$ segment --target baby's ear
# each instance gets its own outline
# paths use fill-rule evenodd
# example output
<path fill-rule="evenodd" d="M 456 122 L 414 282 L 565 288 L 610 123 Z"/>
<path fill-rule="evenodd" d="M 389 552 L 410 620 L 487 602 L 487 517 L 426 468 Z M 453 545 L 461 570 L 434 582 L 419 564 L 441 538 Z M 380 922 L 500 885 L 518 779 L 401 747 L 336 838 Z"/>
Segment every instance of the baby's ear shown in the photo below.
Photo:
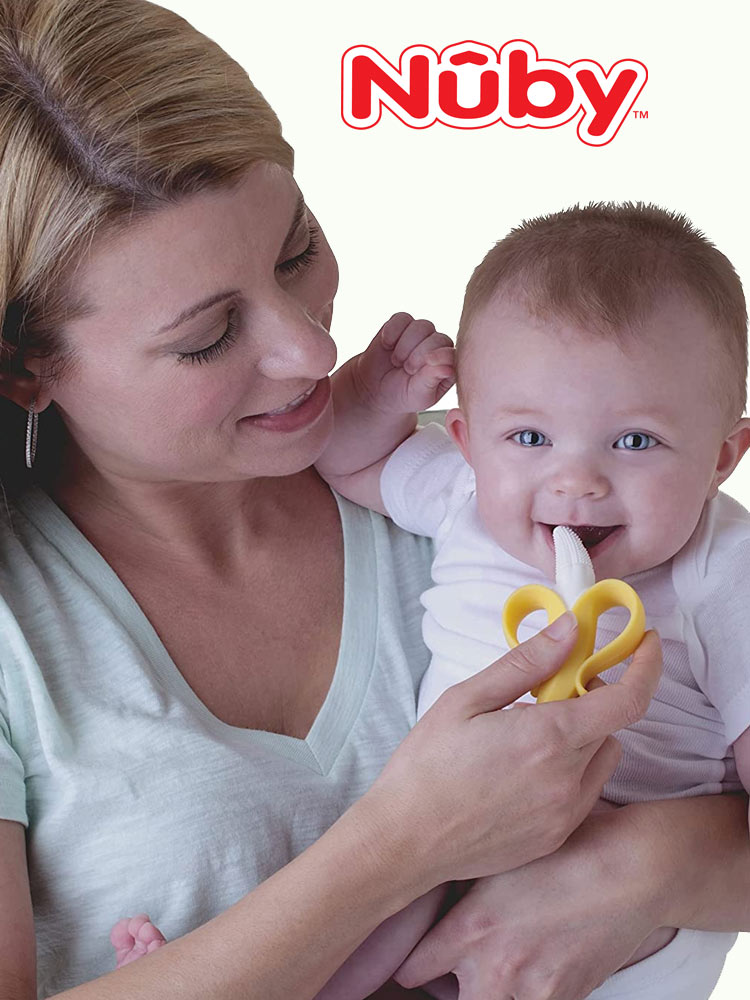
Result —
<path fill-rule="evenodd" d="M 465 415 L 460 408 L 455 408 L 448 411 L 445 421 L 445 426 L 449 435 L 461 452 L 467 463 L 471 464 L 468 426 Z"/>
<path fill-rule="evenodd" d="M 715 497 L 721 484 L 731 475 L 750 446 L 750 418 L 742 418 L 734 426 L 724 441 L 721 447 L 712 484 L 709 493 L 709 499 Z"/>

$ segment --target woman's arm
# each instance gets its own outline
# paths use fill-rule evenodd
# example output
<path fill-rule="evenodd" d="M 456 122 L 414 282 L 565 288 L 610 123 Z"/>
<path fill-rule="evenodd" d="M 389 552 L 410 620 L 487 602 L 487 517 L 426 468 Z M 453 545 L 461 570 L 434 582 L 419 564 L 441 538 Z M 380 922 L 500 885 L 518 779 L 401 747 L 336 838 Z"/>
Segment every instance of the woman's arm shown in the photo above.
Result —
<path fill-rule="evenodd" d="M 631 844 L 640 862 L 640 873 L 631 865 L 631 877 L 637 880 L 641 897 L 655 909 L 658 926 L 663 925 L 717 931 L 750 931 L 750 838 L 748 834 L 748 797 L 743 794 L 726 794 L 634 804 L 618 811 L 626 814 L 632 828 Z M 604 851 L 613 861 L 611 848 Z"/>
<path fill-rule="evenodd" d="M 398 981 L 409 988 L 455 970 L 467 997 L 488 995 L 553 996 L 558 1000 L 574 1000 L 587 995 L 628 960 L 645 938 L 659 927 L 671 926 L 720 931 L 750 930 L 750 839 L 747 832 L 747 798 L 743 795 L 716 795 L 635 804 L 589 816 L 557 852 L 512 871 L 477 881 L 467 894 L 422 941 L 396 975 Z"/>
<path fill-rule="evenodd" d="M 568 614 L 482 672 L 448 690 L 405 737 L 370 790 L 312 846 L 227 911 L 197 929 L 113 973 L 57 995 L 75 1000 L 153 1000 L 178 996 L 183 1000 L 235 1000 L 239 996 L 271 1000 L 310 1000 L 352 952 L 384 920 L 439 883 L 517 867 L 557 849 L 588 814 L 619 759 L 619 744 L 609 735 L 643 716 L 659 679 L 659 645 L 654 633 L 648 633 L 621 680 L 580 700 L 548 704 L 532 714 L 498 710 L 555 672 L 570 653 L 576 638 L 575 619 Z"/>
<path fill-rule="evenodd" d="M 325 836 L 232 907 L 209 922 L 142 959 L 94 981 L 57 995 L 74 1000 L 150 1000 L 178 996 L 183 1000 L 235 1000 L 240 996 L 269 1000 L 312 997 L 373 929 L 423 889 L 421 869 L 415 865 L 413 873 L 397 864 L 398 853 L 409 845 L 385 837 L 376 813 L 363 798 L 349 810 Z"/>

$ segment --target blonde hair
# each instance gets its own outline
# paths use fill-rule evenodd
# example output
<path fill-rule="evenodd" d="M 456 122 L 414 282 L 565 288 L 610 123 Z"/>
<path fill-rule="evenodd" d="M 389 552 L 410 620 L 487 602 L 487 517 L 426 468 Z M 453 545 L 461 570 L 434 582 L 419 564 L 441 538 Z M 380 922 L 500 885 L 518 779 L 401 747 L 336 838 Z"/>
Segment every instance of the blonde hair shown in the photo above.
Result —
<path fill-rule="evenodd" d="M 636 330 L 667 292 L 683 294 L 704 311 L 715 327 L 717 356 L 721 359 L 716 389 L 732 423 L 742 415 L 746 404 L 748 359 L 746 306 L 741 282 L 731 263 L 685 216 L 650 204 L 626 202 L 617 203 L 593 203 L 526 220 L 497 243 L 476 268 L 467 286 L 457 340 L 459 386 L 461 363 L 469 338 L 467 332 L 475 315 L 500 291 L 520 301 L 534 315 L 564 318 L 593 333 L 618 338 Z"/>
<path fill-rule="evenodd" d="M 0 0 L 0 315 L 4 316 L 0 345 L 0 372 L 21 375 L 29 356 L 47 360 L 50 381 L 63 378 L 76 360 L 61 331 L 64 322 L 85 311 L 85 303 L 72 299 L 65 280 L 96 232 L 115 232 L 147 214 L 192 193 L 218 185 L 233 185 L 255 161 L 272 161 L 292 171 L 293 151 L 283 138 L 276 115 L 242 68 L 217 45 L 173 12 L 143 0 Z M 25 410 L 0 396 L 0 481 L 12 494 L 53 471 L 61 455 L 66 432 L 53 404 L 39 416 L 39 447 L 33 470 L 27 471 L 24 458 Z"/>

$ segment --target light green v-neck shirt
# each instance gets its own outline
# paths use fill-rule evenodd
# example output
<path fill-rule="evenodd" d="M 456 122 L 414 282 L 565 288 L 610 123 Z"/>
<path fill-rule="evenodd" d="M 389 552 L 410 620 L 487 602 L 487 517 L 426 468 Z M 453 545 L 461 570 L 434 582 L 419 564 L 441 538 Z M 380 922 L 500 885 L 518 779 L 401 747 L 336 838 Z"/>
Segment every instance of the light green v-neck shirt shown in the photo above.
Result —
<path fill-rule="evenodd" d="M 390 521 L 337 497 L 345 541 L 345 596 L 341 644 L 331 688 L 306 740 L 227 725 L 214 716 L 188 686 L 138 604 L 97 550 L 43 491 L 34 488 L 11 507 L 13 530 L 0 523 L 0 817 L 26 823 L 31 886 L 37 934 L 39 997 L 46 997 L 101 975 L 115 967 L 108 931 L 120 917 L 147 911 L 168 939 L 180 936 L 218 914 L 316 840 L 370 785 L 394 749 L 415 722 L 415 691 L 429 659 L 421 638 L 420 594 L 430 583 L 431 543 L 399 530 Z"/>

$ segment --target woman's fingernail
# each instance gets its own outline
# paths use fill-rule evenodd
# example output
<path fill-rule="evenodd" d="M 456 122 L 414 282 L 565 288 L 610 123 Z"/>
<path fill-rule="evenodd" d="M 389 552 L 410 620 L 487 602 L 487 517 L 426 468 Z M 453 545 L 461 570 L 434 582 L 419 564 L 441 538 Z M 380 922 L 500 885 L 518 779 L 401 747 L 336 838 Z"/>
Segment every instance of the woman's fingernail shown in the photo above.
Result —
<path fill-rule="evenodd" d="M 566 611 L 565 613 L 557 618 L 544 630 L 546 635 L 555 640 L 559 640 L 564 638 L 570 634 L 577 625 L 577 620 L 574 614 L 570 611 Z"/>

